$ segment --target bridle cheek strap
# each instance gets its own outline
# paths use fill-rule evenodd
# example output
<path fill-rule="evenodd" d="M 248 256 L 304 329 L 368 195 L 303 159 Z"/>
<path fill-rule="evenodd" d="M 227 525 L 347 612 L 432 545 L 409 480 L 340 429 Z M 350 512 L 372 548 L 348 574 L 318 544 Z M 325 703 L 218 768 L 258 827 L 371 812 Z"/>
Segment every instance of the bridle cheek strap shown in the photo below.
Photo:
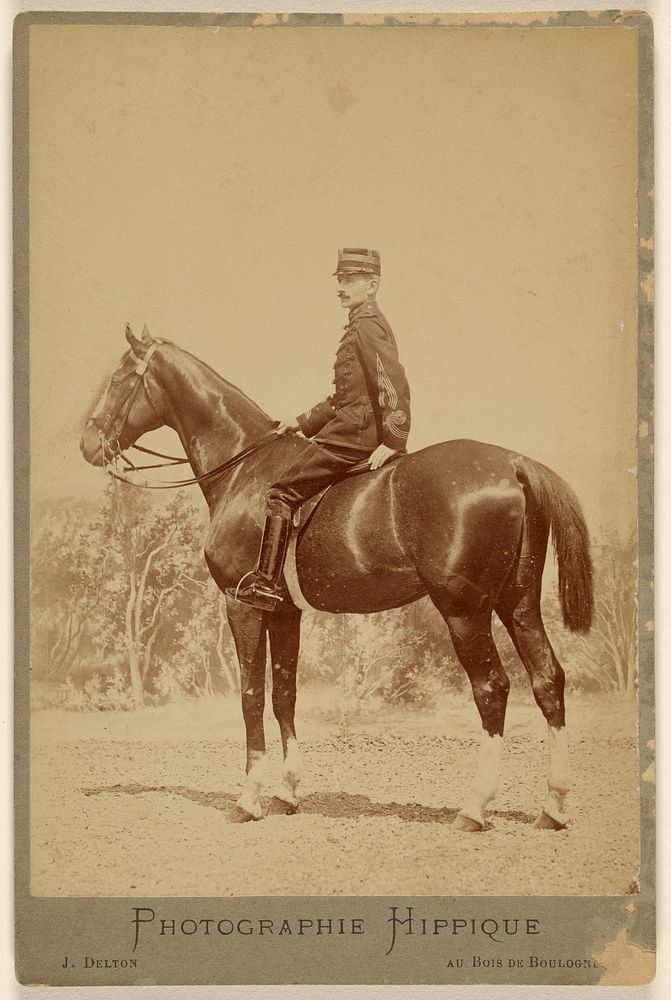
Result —
<path fill-rule="evenodd" d="M 153 354 L 162 341 L 157 339 L 150 346 L 144 358 L 142 358 L 135 354 L 132 348 L 130 350 L 129 355 L 135 364 L 134 372 L 141 377 L 143 377 L 147 370 Z"/>
<path fill-rule="evenodd" d="M 155 403 L 149 388 L 149 380 L 145 379 L 143 374 L 141 375 L 138 381 L 138 388 L 141 383 L 144 390 L 146 398 L 157 419 L 163 422 L 164 418 L 160 408 Z M 159 395 L 161 389 L 157 386 L 159 389 Z M 139 447 L 134 445 L 131 447 Z M 163 458 L 167 456 L 159 456 Z"/>
<path fill-rule="evenodd" d="M 163 342 L 159 340 L 155 340 L 148 349 L 147 353 L 144 358 L 139 357 L 131 348 L 129 355 L 135 366 L 128 376 L 135 375 L 134 383 L 129 388 L 125 396 L 120 399 L 116 406 L 101 418 L 94 418 L 92 422 L 99 427 L 104 436 L 114 422 L 122 415 L 123 421 L 117 433 L 117 441 L 121 438 L 126 423 L 140 386 L 144 384 L 144 376 L 155 351 Z M 150 404 L 159 417 L 155 406 L 147 393 Z"/>

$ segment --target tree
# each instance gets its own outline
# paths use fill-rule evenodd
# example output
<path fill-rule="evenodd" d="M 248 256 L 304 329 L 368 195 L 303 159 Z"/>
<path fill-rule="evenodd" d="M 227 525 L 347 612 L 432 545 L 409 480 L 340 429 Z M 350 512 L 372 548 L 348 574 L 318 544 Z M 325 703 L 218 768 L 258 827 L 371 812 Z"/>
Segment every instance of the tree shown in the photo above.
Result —
<path fill-rule="evenodd" d="M 64 680 L 77 660 L 83 641 L 102 602 L 111 554 L 110 546 L 105 540 L 105 523 L 108 512 L 104 508 L 92 521 L 81 506 L 71 506 L 66 509 L 47 513 L 34 537 L 31 580 L 33 616 L 33 647 L 43 650 L 43 657 L 35 662 L 38 674 L 43 674 L 46 678 Z"/>
<path fill-rule="evenodd" d="M 158 688 L 210 690 L 236 689 L 237 679 L 223 599 L 206 570 L 202 554 L 203 514 L 186 494 L 178 494 L 168 501 L 115 482 L 109 484 L 99 510 L 93 513 L 82 504 L 48 512 L 34 535 L 32 573 L 33 607 L 33 653 L 38 675 L 66 682 L 81 652 L 96 650 L 107 680 L 97 674 L 82 681 L 90 702 L 99 708 L 106 698 L 117 708 L 127 703 L 118 695 L 125 675 L 135 706 L 142 705 L 157 671 L 163 676 Z M 185 681 L 190 670 L 193 676 L 190 685 Z"/>
<path fill-rule="evenodd" d="M 351 713 L 357 710 L 367 701 L 375 697 L 390 701 L 403 697 L 407 690 L 416 690 L 418 665 L 422 659 L 420 648 L 426 640 L 425 633 L 407 628 L 403 614 L 399 610 L 377 615 L 306 615 L 302 634 L 300 676 L 333 684 L 339 688 L 340 725 L 346 726 Z"/>
<path fill-rule="evenodd" d="M 161 696 L 181 694 L 211 695 L 220 692 L 226 694 L 239 693 L 239 679 L 236 654 L 227 620 L 224 598 L 212 581 L 204 581 L 199 592 L 194 595 L 189 614 L 175 623 L 173 638 L 169 648 L 169 654 L 160 657 L 159 671 L 154 679 L 154 687 Z"/>
<path fill-rule="evenodd" d="M 590 636 L 582 639 L 583 650 L 591 666 L 603 672 L 610 687 L 623 697 L 635 698 L 637 683 L 638 625 L 637 602 L 638 564 L 637 559 L 637 540 L 633 532 L 624 543 L 612 530 L 605 533 L 602 541 L 594 550 L 596 593 L 594 618 Z"/>
<path fill-rule="evenodd" d="M 185 495 L 177 494 L 168 504 L 161 504 L 135 488 L 115 481 L 111 485 L 111 529 L 110 546 L 116 556 L 116 573 L 107 581 L 109 624 L 102 647 L 123 648 L 127 659 L 134 702 L 136 706 L 144 705 L 145 685 L 149 674 L 153 650 L 160 632 L 169 622 L 173 623 L 188 600 L 184 597 L 197 592 L 203 585 L 206 573 L 201 552 L 203 519 Z M 124 623 L 121 633 L 118 627 L 120 619 Z"/>

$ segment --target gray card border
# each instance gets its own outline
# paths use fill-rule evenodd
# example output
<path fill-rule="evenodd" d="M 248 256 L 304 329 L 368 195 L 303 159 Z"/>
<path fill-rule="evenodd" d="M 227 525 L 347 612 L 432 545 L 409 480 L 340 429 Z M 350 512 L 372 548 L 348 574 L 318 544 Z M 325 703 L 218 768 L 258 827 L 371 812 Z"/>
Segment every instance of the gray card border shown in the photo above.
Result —
<path fill-rule="evenodd" d="M 328 897 L 205 899 L 42 898 L 29 895 L 29 254 L 28 33 L 33 24 L 103 24 L 253 27 L 259 14 L 80 12 L 55 11 L 22 13 L 14 22 L 14 348 L 15 596 L 15 845 L 16 973 L 24 984 L 83 985 L 358 983 L 503 983 L 590 984 L 598 982 L 604 970 L 560 967 L 522 975 L 506 966 L 465 969 L 457 978 L 447 965 L 451 952 L 421 936 L 387 958 L 389 908 L 414 906 L 417 916 L 495 919 L 511 916 L 540 921 L 543 928 L 537 951 L 549 956 L 598 954 L 626 928 L 633 984 L 649 981 L 649 966 L 636 978 L 636 956 L 655 951 L 655 782 L 640 781 L 642 865 L 638 897 L 584 897 L 338 898 Z M 438 13 L 429 14 L 280 14 L 272 24 L 268 13 L 260 15 L 267 29 L 311 27 L 400 26 L 498 28 L 605 27 L 638 31 L 638 319 L 639 323 L 638 398 L 639 447 L 638 460 L 639 531 L 640 772 L 649 774 L 654 768 L 653 514 L 653 252 L 653 28 L 650 16 L 638 11 L 564 12 L 559 13 L 478 15 Z M 181 937 L 161 937 L 139 949 L 139 968 L 93 969 L 77 980 L 48 959 L 68 953 L 131 956 L 133 908 L 146 906 L 165 919 L 271 917 L 311 916 L 361 918 L 375 933 L 340 939 L 341 947 L 312 949 L 315 939 L 292 940 L 259 953 L 258 938 L 219 939 Z M 483 958 L 498 954 L 485 941 L 478 947 Z"/>

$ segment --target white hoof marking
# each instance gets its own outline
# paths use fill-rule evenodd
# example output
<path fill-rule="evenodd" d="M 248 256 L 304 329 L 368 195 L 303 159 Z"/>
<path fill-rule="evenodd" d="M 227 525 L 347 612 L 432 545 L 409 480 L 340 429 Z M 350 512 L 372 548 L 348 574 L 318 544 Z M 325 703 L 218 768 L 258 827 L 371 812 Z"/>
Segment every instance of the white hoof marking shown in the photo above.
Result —
<path fill-rule="evenodd" d="M 503 741 L 501 735 L 490 736 L 484 729 L 481 738 L 475 777 L 469 794 L 466 801 L 460 810 L 461 814 L 484 826 L 484 810 L 497 793 L 500 775 L 501 757 Z"/>
<path fill-rule="evenodd" d="M 242 792 L 237 802 L 238 806 L 257 819 L 263 817 L 263 812 L 260 800 L 260 794 L 267 781 L 267 761 L 265 753 L 259 753 L 247 774 Z"/>
<path fill-rule="evenodd" d="M 302 777 L 303 769 L 301 754 L 296 739 L 288 739 L 287 744 L 287 749 L 284 761 L 281 780 L 274 794 L 280 799 L 293 805 L 298 805 L 297 789 Z"/>
<path fill-rule="evenodd" d="M 560 825 L 565 826 L 569 821 L 569 817 L 565 810 L 565 802 L 569 788 L 569 769 L 567 736 L 565 728 L 558 729 L 548 725 L 547 730 L 547 772 L 548 795 L 542 810 Z"/>

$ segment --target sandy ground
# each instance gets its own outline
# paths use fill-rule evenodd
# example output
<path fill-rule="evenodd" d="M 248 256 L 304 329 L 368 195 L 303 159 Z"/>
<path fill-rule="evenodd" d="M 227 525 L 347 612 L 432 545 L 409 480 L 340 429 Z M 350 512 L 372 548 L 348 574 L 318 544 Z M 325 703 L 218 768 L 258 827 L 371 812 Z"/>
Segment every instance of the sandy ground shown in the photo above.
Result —
<path fill-rule="evenodd" d="M 530 697 L 509 705 L 501 787 L 489 815 L 490 827 L 479 835 L 456 832 L 451 825 L 467 789 L 475 757 L 478 723 L 472 702 L 455 697 L 437 713 L 383 712 L 352 724 L 344 735 L 307 706 L 297 717 L 306 770 L 299 814 L 240 825 L 228 822 L 244 776 L 243 726 L 236 706 L 219 698 L 129 713 L 79 713 L 53 709 L 34 712 L 31 731 L 32 893 L 38 895 L 128 896 L 379 895 L 599 895 L 632 892 L 639 866 L 639 810 L 635 707 L 614 701 L 573 699 L 568 710 L 573 786 L 570 798 L 571 827 L 563 832 L 538 831 L 532 826 L 545 792 L 544 722 Z M 271 778 L 279 776 L 281 753 L 272 716 L 265 728 L 270 737 Z"/>

